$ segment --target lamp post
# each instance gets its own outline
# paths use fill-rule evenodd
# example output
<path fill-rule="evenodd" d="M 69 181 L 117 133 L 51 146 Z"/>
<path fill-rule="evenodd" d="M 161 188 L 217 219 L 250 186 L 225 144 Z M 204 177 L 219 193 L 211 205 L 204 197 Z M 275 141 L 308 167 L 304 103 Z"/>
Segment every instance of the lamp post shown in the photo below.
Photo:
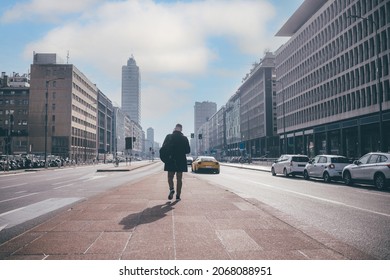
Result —
<path fill-rule="evenodd" d="M 49 80 L 46 80 L 46 84 L 45 103 L 45 135 L 44 148 L 44 152 L 45 168 L 47 168 L 47 151 L 48 133 L 48 93 L 49 83 L 55 81 L 59 80 L 63 80 L 65 78 L 59 77 L 58 78 L 54 78 Z"/>
<path fill-rule="evenodd" d="M 382 107 L 382 103 L 383 95 L 382 97 L 381 77 L 380 68 L 379 70 L 380 60 L 379 56 L 380 48 L 380 38 L 378 35 L 378 31 L 379 27 L 378 23 L 371 18 L 358 16 L 359 15 L 351 15 L 347 18 L 360 19 L 371 24 L 375 30 L 376 46 L 377 44 L 376 51 L 376 65 L 377 93 L 377 98 L 379 105 L 379 150 L 382 151 L 384 146 L 383 139 L 383 128 Z"/>

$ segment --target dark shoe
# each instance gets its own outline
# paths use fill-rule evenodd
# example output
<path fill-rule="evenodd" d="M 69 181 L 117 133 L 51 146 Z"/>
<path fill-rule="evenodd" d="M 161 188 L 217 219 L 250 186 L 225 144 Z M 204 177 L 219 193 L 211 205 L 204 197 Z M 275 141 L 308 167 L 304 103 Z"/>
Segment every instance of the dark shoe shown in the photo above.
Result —
<path fill-rule="evenodd" d="M 170 192 L 168 198 L 170 201 L 172 199 L 175 192 L 174 190 L 170 190 Z"/>
<path fill-rule="evenodd" d="M 176 200 L 181 200 L 180 196 L 176 196 Z"/>

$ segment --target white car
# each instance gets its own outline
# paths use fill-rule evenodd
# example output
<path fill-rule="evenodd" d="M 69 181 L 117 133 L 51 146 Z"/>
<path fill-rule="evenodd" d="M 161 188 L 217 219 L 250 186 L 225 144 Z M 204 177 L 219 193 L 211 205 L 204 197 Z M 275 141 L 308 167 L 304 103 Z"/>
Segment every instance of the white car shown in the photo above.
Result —
<path fill-rule="evenodd" d="M 373 152 L 365 155 L 358 160 L 354 161 L 354 163 L 346 166 L 343 170 L 343 173 L 342 173 L 344 181 L 347 185 L 352 185 L 355 183 L 360 183 L 372 185 L 379 189 L 383 189 L 390 184 L 390 153 Z"/>
<path fill-rule="evenodd" d="M 186 157 L 187 162 L 188 163 L 186 164 L 191 166 L 193 161 L 194 161 L 193 157 L 189 156 Z"/>
<path fill-rule="evenodd" d="M 318 155 L 310 160 L 306 165 L 303 175 L 306 180 L 308 180 L 312 177 L 317 178 L 322 178 L 326 182 L 330 182 L 333 180 L 342 179 L 342 172 L 344 167 L 351 163 L 349 161 L 345 156 L 331 155 Z"/>
<path fill-rule="evenodd" d="M 272 175 L 274 176 L 278 174 L 282 174 L 287 177 L 290 175 L 294 176 L 297 175 L 302 175 L 306 165 L 309 160 L 309 158 L 305 155 L 282 155 L 276 162 L 272 164 L 271 171 Z"/>

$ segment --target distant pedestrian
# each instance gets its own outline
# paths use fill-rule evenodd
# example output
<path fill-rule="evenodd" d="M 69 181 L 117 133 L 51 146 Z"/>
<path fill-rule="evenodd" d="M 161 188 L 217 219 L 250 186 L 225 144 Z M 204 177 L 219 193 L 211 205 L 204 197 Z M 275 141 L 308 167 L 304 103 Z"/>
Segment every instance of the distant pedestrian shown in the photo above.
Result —
<path fill-rule="evenodd" d="M 172 134 L 168 134 L 165 138 L 162 149 L 166 150 L 167 155 L 167 159 L 163 159 L 164 163 L 164 171 L 168 171 L 168 176 L 169 194 L 168 199 L 171 200 L 175 194 L 174 183 L 173 179 L 176 173 L 176 200 L 181 200 L 182 181 L 183 173 L 188 171 L 186 155 L 190 153 L 190 148 L 188 139 L 183 135 L 182 130 L 182 124 L 177 124 Z M 160 149 L 160 153 L 162 152 Z"/>

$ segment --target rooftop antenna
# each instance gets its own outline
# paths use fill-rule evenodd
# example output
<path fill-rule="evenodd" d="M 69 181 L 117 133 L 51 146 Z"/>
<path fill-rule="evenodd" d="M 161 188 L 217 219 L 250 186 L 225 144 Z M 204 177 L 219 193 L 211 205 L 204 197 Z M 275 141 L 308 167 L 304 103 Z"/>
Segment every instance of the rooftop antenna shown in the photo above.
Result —
<path fill-rule="evenodd" d="M 67 65 L 69 61 L 69 49 L 67 52 Z"/>

